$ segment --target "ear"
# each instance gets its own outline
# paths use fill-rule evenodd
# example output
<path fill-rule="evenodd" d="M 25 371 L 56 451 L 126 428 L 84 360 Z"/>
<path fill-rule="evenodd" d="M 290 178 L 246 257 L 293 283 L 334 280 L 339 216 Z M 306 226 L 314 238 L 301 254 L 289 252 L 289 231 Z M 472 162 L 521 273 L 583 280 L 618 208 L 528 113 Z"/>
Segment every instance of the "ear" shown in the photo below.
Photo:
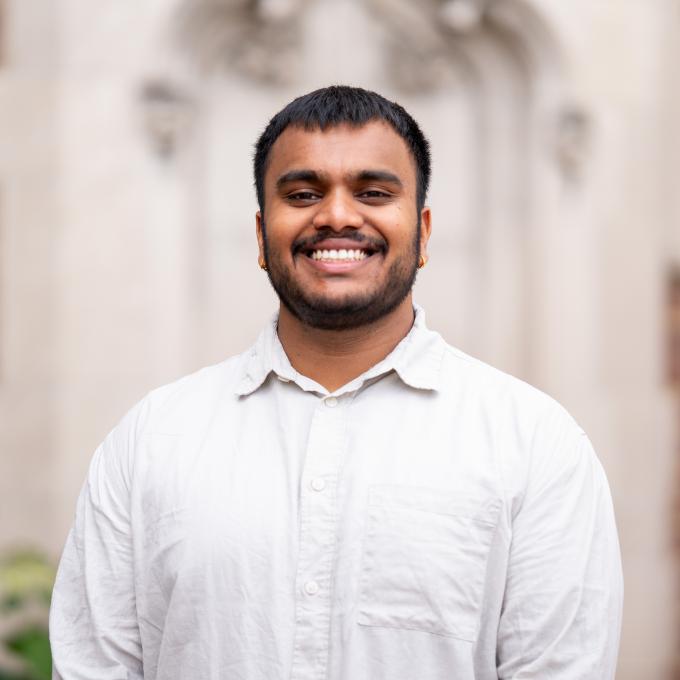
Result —
<path fill-rule="evenodd" d="M 259 256 L 259 261 L 264 263 L 265 251 L 264 245 L 263 222 L 261 212 L 257 211 L 255 215 L 256 219 L 256 235 L 258 244 Z"/>
<path fill-rule="evenodd" d="M 428 257 L 428 252 L 427 248 L 431 232 L 431 213 L 430 208 L 426 206 L 421 211 L 420 243 L 420 253 L 426 260 Z"/>

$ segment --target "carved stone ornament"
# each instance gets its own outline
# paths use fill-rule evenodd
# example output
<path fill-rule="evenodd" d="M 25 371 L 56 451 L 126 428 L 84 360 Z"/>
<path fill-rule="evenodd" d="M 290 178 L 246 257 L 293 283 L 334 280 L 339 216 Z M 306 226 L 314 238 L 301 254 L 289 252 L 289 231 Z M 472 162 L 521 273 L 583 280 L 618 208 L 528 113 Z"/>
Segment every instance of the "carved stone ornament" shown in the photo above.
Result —
<path fill-rule="evenodd" d="M 180 42 L 195 61 L 205 68 L 223 67 L 233 69 L 254 80 L 272 84 L 294 84 L 297 60 L 300 56 L 302 14 L 307 4 L 319 0 L 184 0 L 176 16 L 176 29 Z M 474 33 L 484 21 L 488 0 L 356 0 L 372 12 L 388 34 L 387 59 L 389 64 L 388 73 L 398 88 L 405 91 L 427 91 L 441 86 L 450 70 L 452 42 Z"/>
<path fill-rule="evenodd" d="M 579 179 L 590 154 L 592 137 L 592 121 L 589 115 L 581 106 L 570 104 L 563 107 L 557 118 L 555 145 L 556 149 L 557 159 L 565 179 L 574 180 Z"/>
<path fill-rule="evenodd" d="M 167 81 L 160 79 L 148 81 L 142 88 L 140 96 L 144 129 L 155 153 L 165 161 L 174 155 L 180 142 L 187 132 L 193 115 L 194 106 L 192 100 L 178 88 Z"/>
<path fill-rule="evenodd" d="M 365 0 L 368 6 L 376 15 L 389 32 L 388 55 L 390 76 L 401 90 L 413 92 L 429 91 L 442 85 L 450 68 L 452 43 L 457 39 L 462 39 L 474 33 L 483 24 L 488 0 L 426 0 L 416 3 L 409 0 Z"/>
<path fill-rule="evenodd" d="M 454 32 L 463 34 L 471 32 L 479 26 L 483 18 L 486 7 L 480 0 L 446 0 L 442 5 L 439 11 L 439 16 L 447 28 Z"/>
<path fill-rule="evenodd" d="M 221 67 L 235 70 L 252 79 L 273 84 L 287 84 L 292 82 L 300 39 L 300 17 L 307 0 L 185 0 L 176 17 L 176 32 L 180 42 L 201 67 L 212 70 Z"/>

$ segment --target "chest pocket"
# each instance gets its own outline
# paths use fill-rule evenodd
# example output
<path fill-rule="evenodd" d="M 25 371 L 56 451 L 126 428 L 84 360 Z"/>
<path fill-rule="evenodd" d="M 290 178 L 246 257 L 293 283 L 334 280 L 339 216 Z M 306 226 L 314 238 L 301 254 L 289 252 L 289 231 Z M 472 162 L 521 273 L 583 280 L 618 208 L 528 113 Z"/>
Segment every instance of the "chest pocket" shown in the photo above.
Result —
<path fill-rule="evenodd" d="M 357 622 L 362 625 L 415 630 L 454 637 L 474 643 L 478 632 L 489 550 L 495 533 L 501 504 L 497 499 L 483 501 L 459 497 L 447 491 L 401 486 L 374 486 L 369 489 L 367 518 Z"/>

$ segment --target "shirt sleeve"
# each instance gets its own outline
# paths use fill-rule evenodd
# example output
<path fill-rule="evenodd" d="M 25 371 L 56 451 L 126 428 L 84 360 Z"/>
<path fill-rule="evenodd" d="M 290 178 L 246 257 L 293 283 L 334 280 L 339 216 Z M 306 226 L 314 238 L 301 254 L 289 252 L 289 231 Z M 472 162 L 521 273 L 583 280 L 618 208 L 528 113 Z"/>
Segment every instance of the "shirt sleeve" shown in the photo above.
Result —
<path fill-rule="evenodd" d="M 505 594 L 498 633 L 497 652 L 499 680 L 524 680 L 540 678 L 555 680 L 614 680 L 620 633 L 623 585 L 618 541 L 611 498 L 605 474 L 586 436 L 566 413 L 551 418 L 537 430 L 525 495 L 514 517 Z"/>
<path fill-rule="evenodd" d="M 133 563 L 133 547 L 130 517 L 130 460 L 135 438 L 132 417 L 128 416 L 96 451 L 78 501 L 75 522 L 69 534 L 59 567 L 53 595 L 50 616 L 50 637 L 53 659 L 53 680 L 82 680 L 86 678 L 97 678 L 103 680 L 141 680 L 143 676 L 141 642 L 137 623 Z"/>

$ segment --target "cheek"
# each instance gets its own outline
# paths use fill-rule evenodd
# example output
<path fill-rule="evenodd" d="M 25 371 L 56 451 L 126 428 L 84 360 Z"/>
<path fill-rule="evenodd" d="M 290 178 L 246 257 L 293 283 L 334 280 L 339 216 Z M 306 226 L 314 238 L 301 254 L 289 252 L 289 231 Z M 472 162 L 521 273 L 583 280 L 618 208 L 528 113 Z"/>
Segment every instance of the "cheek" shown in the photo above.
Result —
<path fill-rule="evenodd" d="M 418 232 L 416 222 L 411 223 L 403 219 L 398 219 L 386 234 L 386 236 L 393 250 L 401 252 L 411 250 L 418 239 Z"/>
<path fill-rule="evenodd" d="M 293 240 L 293 235 L 287 227 L 285 222 L 279 219 L 275 220 L 266 221 L 265 231 L 266 241 L 269 250 L 279 252 L 283 249 L 290 249 L 290 245 Z"/>
<path fill-rule="evenodd" d="M 270 248 L 279 250 L 283 248 L 290 250 L 290 247 L 295 240 L 299 238 L 303 231 L 307 222 L 304 221 L 304 216 L 300 215 L 300 211 L 295 211 L 283 209 L 270 210 L 265 224 L 266 236 L 268 244 Z"/>

